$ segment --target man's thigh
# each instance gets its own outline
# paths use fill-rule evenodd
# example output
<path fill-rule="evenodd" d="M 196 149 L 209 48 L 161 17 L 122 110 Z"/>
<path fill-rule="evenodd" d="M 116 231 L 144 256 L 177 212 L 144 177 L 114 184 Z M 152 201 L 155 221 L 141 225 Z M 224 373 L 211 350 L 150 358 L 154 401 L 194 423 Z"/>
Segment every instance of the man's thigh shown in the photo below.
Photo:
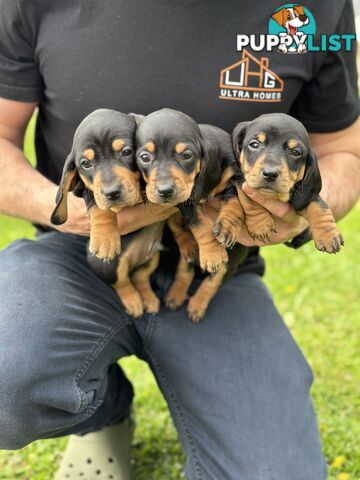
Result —
<path fill-rule="evenodd" d="M 212 302 L 204 321 L 195 325 L 188 320 L 184 308 L 176 312 L 164 311 L 153 323 L 153 331 L 146 348 L 148 357 L 159 384 L 168 402 L 187 454 L 187 470 L 190 479 L 275 480 L 320 480 L 326 478 L 325 468 L 316 421 L 309 394 L 312 378 L 311 370 L 278 313 L 266 288 L 259 277 L 253 274 L 244 274 L 230 280 L 218 293 Z"/>
<path fill-rule="evenodd" d="M 114 291 L 89 270 L 86 260 L 86 240 L 80 237 L 52 232 L 41 236 L 37 241 L 20 240 L 0 252 L 0 408 L 2 412 L 0 418 L 0 448 L 17 448 L 37 438 L 64 432 L 89 419 L 94 418 L 108 391 L 109 366 L 122 356 L 136 353 L 138 346 L 131 320 L 126 316 Z M 132 393 L 130 383 L 117 379 L 118 385 L 123 384 L 126 397 L 123 402 L 131 403 Z M 111 372 L 119 378 L 119 372 Z"/>

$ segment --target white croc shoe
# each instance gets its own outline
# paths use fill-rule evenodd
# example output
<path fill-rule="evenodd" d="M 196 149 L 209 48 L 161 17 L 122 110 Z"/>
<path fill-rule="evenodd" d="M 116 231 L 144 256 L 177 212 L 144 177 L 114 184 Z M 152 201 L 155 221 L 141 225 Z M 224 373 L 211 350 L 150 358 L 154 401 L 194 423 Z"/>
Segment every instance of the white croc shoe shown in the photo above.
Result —
<path fill-rule="evenodd" d="M 130 480 L 130 454 L 131 442 L 134 429 L 134 425 L 131 419 L 127 418 L 122 423 L 112 426 L 106 427 L 99 431 L 87 434 L 83 436 L 71 435 L 64 453 L 62 461 L 59 469 L 55 476 L 55 480 Z"/>

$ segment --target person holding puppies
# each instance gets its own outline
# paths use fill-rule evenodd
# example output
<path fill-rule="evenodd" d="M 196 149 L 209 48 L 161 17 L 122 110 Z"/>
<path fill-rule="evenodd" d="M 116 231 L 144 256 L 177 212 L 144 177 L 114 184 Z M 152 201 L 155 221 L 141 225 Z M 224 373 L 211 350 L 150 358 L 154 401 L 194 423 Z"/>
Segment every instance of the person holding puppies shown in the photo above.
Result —
<path fill-rule="evenodd" d="M 214 2 L 129 2 L 88 0 L 58 2 L 39 0 L 33 2 L 0 0 L 0 212 L 32 221 L 37 227 L 37 240 L 18 240 L 0 253 L 0 357 L 0 449 L 19 449 L 37 439 L 71 435 L 57 478 L 99 478 L 130 479 L 129 449 L 132 427 L 129 419 L 134 390 L 116 360 L 133 353 L 148 362 L 168 403 L 186 455 L 186 474 L 189 479 L 325 480 L 326 467 L 309 391 L 312 381 L 311 370 L 288 331 L 262 281 L 263 264 L 257 247 L 298 240 L 311 222 L 296 212 L 289 203 L 252 189 L 246 181 L 240 192 L 272 214 L 273 230 L 269 238 L 255 239 L 243 227 L 236 241 L 251 250 L 234 276 L 224 284 L 210 304 L 205 321 L 195 326 L 188 320 L 185 307 L 172 312 L 161 306 L 159 315 L 147 314 L 135 319 L 128 315 L 113 288 L 93 272 L 86 259 L 91 224 L 84 201 L 69 190 L 67 197 L 67 222 L 56 226 L 50 220 L 65 161 L 71 151 L 75 129 L 85 117 L 98 108 L 145 115 L 166 107 L 185 112 L 198 122 L 216 125 L 230 134 L 238 123 L 251 121 L 264 113 L 289 113 L 302 122 L 310 133 L 311 147 L 316 151 L 322 179 L 321 197 L 339 220 L 356 202 L 360 188 L 359 134 L 357 78 L 354 52 L 306 53 L 299 58 L 269 52 L 271 67 L 284 77 L 283 101 L 277 103 L 226 101 L 219 99 L 217 85 L 220 69 L 236 61 L 235 36 L 241 28 L 252 33 L 259 30 L 259 11 L 265 26 L 275 7 L 264 1 L 262 10 L 233 1 L 221 5 Z M 178 211 L 169 203 L 154 205 L 151 210 L 135 196 L 128 206 L 114 212 L 119 226 L 119 238 L 168 219 Z M 323 8 L 332 13 L 318 26 L 334 33 L 353 30 L 352 2 L 331 0 L 313 6 L 313 15 L 320 19 Z M 163 300 L 173 281 L 177 258 L 167 231 L 163 241 L 167 248 L 152 279 L 155 294 Z M 38 107 L 36 138 L 37 165 L 35 170 L 22 154 L 24 130 Z M 90 176 L 84 172 L 97 153 L 96 144 L 81 151 L 85 184 Z M 204 218 L 215 224 L 219 211 L 217 199 L 202 206 Z M 130 144 L 110 141 L 109 148 L 114 159 L 122 155 L 125 163 Z M 91 251 L 107 250 L 105 257 L 127 246 L 115 243 L 106 247 L 93 239 Z M 120 204 L 120 193 L 109 180 L 107 201 Z M 194 279 L 190 294 L 199 286 L 202 276 Z"/>

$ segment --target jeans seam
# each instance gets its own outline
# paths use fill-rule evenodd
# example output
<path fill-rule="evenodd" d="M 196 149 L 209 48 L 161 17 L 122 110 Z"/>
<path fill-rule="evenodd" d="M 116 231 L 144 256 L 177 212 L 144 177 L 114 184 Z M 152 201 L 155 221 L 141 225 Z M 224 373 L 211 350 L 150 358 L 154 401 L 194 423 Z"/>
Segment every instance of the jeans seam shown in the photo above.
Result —
<path fill-rule="evenodd" d="M 149 341 L 147 341 L 146 346 L 144 344 L 144 350 L 147 354 L 152 363 L 154 368 L 158 373 L 163 382 L 164 386 L 168 392 L 179 415 L 182 424 L 183 430 L 189 442 L 190 447 L 192 455 L 192 461 L 196 477 L 197 480 L 203 480 L 202 470 L 199 461 L 199 457 L 196 448 L 194 440 L 192 437 L 186 421 L 185 416 L 180 404 L 177 400 L 174 391 L 162 370 L 154 355 L 150 352 L 149 345 Z M 153 333 L 155 325 L 155 318 L 153 322 L 153 326 L 151 328 L 151 334 Z"/>
<path fill-rule="evenodd" d="M 96 405 L 90 406 L 88 404 L 88 398 L 83 390 L 79 387 L 78 382 L 88 370 L 91 365 L 108 343 L 114 335 L 115 335 L 123 328 L 128 325 L 131 325 L 131 322 L 125 320 L 119 324 L 113 326 L 108 329 L 103 336 L 95 345 L 91 351 L 87 356 L 82 365 L 75 373 L 73 379 L 80 397 L 80 407 L 76 413 L 82 413 L 93 414 L 103 401 L 101 400 L 97 401 Z"/>
<path fill-rule="evenodd" d="M 147 353 L 147 349 L 150 343 L 155 327 L 156 319 L 161 315 L 158 314 L 154 315 L 149 315 L 148 318 L 148 325 L 145 333 L 143 350 Z"/>

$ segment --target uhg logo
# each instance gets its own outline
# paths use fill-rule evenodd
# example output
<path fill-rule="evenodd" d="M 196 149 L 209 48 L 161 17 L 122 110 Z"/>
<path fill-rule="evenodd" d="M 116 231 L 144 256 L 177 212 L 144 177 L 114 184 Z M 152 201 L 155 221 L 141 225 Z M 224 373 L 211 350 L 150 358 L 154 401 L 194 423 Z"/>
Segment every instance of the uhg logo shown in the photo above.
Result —
<path fill-rule="evenodd" d="M 307 46 L 309 35 L 315 35 L 316 29 L 316 22 L 310 11 L 302 6 L 290 4 L 282 7 L 274 12 L 269 22 L 269 34 L 276 35 L 280 38 L 278 49 L 284 53 L 303 53 L 308 50 L 308 46 Z"/>

